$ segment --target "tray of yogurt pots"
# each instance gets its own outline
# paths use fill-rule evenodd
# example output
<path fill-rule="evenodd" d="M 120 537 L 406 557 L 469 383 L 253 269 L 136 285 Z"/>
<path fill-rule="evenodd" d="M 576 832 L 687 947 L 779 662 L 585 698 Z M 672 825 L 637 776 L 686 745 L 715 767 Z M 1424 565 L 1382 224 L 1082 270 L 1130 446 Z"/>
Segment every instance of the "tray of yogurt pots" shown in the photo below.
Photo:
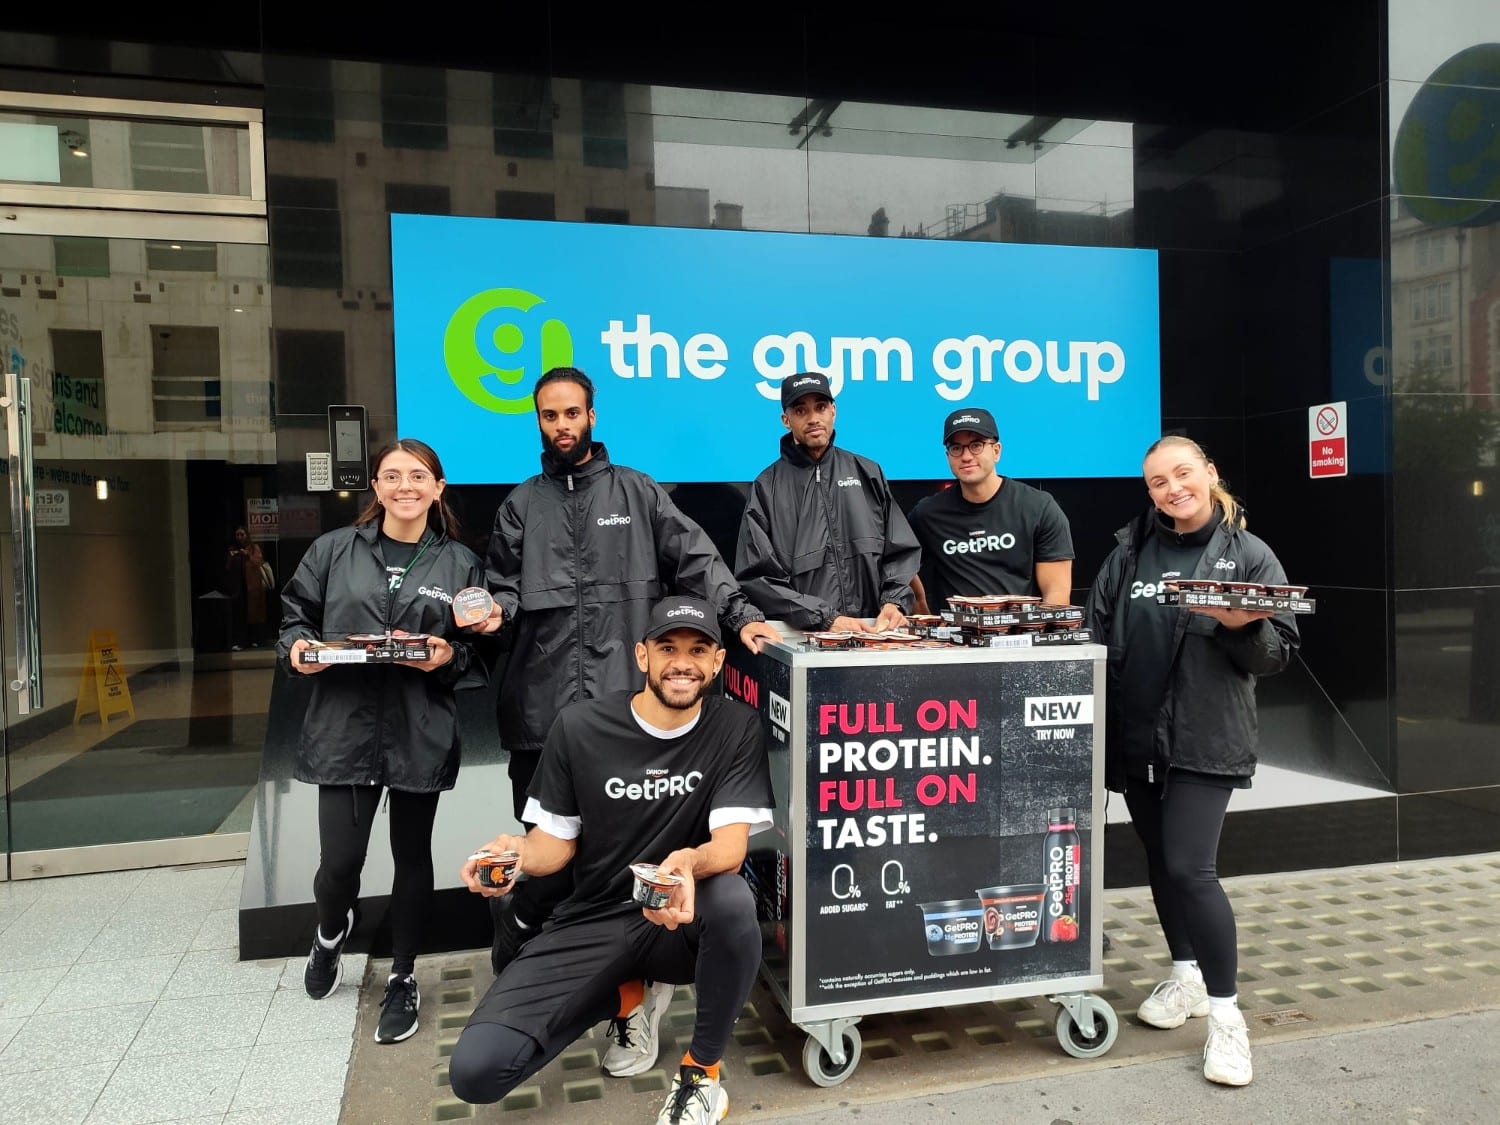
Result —
<path fill-rule="evenodd" d="M 1156 599 L 1159 604 L 1183 606 L 1259 610 L 1311 614 L 1315 612 L 1316 602 L 1306 596 L 1308 587 L 1300 585 L 1188 579 L 1165 582 Z"/>
<path fill-rule="evenodd" d="M 351 634 L 340 640 L 318 640 L 309 642 L 309 647 L 301 652 L 300 664 L 350 664 L 385 663 L 401 660 L 423 661 L 429 658 L 429 634 L 412 634 L 369 633 L 365 634 Z"/>
<path fill-rule="evenodd" d="M 816 632 L 807 634 L 807 646 L 818 649 L 936 649 L 955 645 L 990 648 L 1023 648 L 1091 642 L 1091 632 L 1083 626 L 1082 607 L 1044 604 L 1040 597 L 1025 595 L 982 595 L 950 597 L 947 609 L 940 614 L 908 615 L 906 630 L 880 633 Z"/>

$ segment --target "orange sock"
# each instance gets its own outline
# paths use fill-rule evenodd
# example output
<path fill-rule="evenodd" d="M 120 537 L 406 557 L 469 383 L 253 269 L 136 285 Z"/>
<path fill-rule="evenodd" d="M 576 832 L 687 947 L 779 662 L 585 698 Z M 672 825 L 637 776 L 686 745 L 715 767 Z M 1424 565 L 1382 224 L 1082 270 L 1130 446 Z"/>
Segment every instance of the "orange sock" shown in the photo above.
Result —
<path fill-rule="evenodd" d="M 681 1065 L 698 1067 L 704 1070 L 710 1079 L 717 1081 L 720 1075 L 720 1062 L 716 1062 L 710 1065 L 701 1063 L 695 1060 L 689 1052 L 684 1054 Z"/>
<path fill-rule="evenodd" d="M 620 1006 L 616 1016 L 621 1017 L 628 1016 L 635 1008 L 643 1003 L 644 997 L 644 982 L 640 980 L 634 980 L 621 984 L 618 988 L 620 999 Z"/>

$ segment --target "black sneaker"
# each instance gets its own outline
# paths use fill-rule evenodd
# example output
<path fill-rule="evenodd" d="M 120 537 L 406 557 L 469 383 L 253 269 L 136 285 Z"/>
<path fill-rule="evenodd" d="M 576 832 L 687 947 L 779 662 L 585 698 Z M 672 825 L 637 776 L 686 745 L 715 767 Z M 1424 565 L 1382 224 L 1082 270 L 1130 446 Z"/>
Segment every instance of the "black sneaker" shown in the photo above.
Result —
<path fill-rule="evenodd" d="M 492 970 L 497 977 L 516 956 L 524 945 L 539 931 L 539 927 L 522 927 L 516 917 L 514 894 L 489 899 L 494 935 L 491 956 Z"/>
<path fill-rule="evenodd" d="M 397 977 L 393 976 L 388 979 L 375 1038 L 376 1043 L 388 1044 L 402 1041 L 413 1035 L 418 1029 L 417 1015 L 420 1002 L 420 992 L 413 976 Z"/>
<path fill-rule="evenodd" d="M 304 973 L 304 985 L 308 996 L 314 999 L 324 999 L 337 989 L 342 976 L 341 952 L 354 927 L 355 915 L 352 907 L 347 915 L 345 927 L 335 946 L 330 949 L 325 947 L 319 939 L 319 932 L 315 927 L 315 936 Z"/>

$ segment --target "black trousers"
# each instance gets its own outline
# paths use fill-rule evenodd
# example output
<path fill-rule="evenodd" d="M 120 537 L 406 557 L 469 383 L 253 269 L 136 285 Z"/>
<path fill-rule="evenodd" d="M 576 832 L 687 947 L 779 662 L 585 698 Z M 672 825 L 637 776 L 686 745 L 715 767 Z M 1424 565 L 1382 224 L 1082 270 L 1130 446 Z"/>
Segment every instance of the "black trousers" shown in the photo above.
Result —
<path fill-rule="evenodd" d="M 695 1059 L 709 1065 L 722 1058 L 731 1030 L 752 988 L 760 959 L 761 946 L 753 896 L 743 877 L 729 872 L 696 883 L 695 922 L 672 931 L 650 922 L 637 909 L 600 919 L 588 916 L 555 921 L 527 944 L 490 987 L 455 1045 L 449 1064 L 451 1088 L 458 1097 L 470 1103 L 494 1103 L 544 1067 L 590 1027 L 617 1014 L 619 985 L 633 979 L 695 984 L 697 1011 L 689 1050 Z"/>
<path fill-rule="evenodd" d="M 320 864 L 313 883 L 321 933 L 331 939 L 345 928 L 348 910 L 357 902 L 371 831 L 383 790 L 379 785 L 319 787 L 318 816 Z M 413 793 L 389 790 L 390 844 L 394 865 L 390 912 L 395 972 L 409 974 L 423 936 L 434 887 L 431 839 L 439 793 Z"/>
<path fill-rule="evenodd" d="M 1153 898 L 1173 960 L 1198 960 L 1209 996 L 1226 998 L 1236 994 L 1237 957 L 1236 926 L 1231 905 L 1219 881 L 1216 864 L 1220 836 L 1232 788 L 1170 774 L 1166 783 L 1130 778 L 1124 796 L 1136 831 L 1144 846 Z"/>

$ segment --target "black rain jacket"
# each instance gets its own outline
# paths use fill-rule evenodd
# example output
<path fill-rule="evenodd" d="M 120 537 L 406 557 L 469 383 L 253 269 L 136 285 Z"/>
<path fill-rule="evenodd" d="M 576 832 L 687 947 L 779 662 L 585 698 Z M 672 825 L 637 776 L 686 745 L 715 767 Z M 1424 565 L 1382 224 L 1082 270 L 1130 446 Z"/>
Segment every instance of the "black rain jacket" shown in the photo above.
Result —
<path fill-rule="evenodd" d="M 920 567 L 920 546 L 877 463 L 832 444 L 818 462 L 787 434 L 780 439 L 781 456 L 754 480 L 741 523 L 734 570 L 750 599 L 770 617 L 803 629 L 825 629 L 836 615 L 873 618 L 887 602 L 910 614 L 915 600 L 910 581 Z"/>
<path fill-rule="evenodd" d="M 283 615 L 276 652 L 287 670 L 291 645 L 299 638 L 336 640 L 352 633 L 383 632 L 388 628 L 439 635 L 453 646 L 453 660 L 431 673 L 398 664 L 335 665 L 308 677 L 312 697 L 304 717 L 293 776 L 302 782 L 326 785 L 381 784 L 404 792 L 429 793 L 453 788 L 459 764 L 460 746 L 454 691 L 485 686 L 487 676 L 452 618 L 452 594 L 467 586 L 483 586 L 483 569 L 473 551 L 442 534 L 414 562 L 398 590 L 390 591 L 375 521 L 331 531 L 316 539 L 281 592 Z"/>
<path fill-rule="evenodd" d="M 1171 664 L 1150 750 L 1153 776 L 1161 780 L 1172 767 L 1238 778 L 1254 775 L 1258 726 L 1255 699 L 1256 678 L 1284 670 L 1301 641 L 1291 613 L 1260 620 L 1238 630 L 1225 629 L 1210 617 L 1181 608 L 1178 613 Z M 1106 785 L 1122 793 L 1126 779 L 1126 749 L 1121 743 L 1120 666 L 1125 657 L 1123 613 L 1128 612 L 1140 545 L 1158 529 L 1155 508 L 1116 533 L 1118 543 L 1101 568 L 1086 602 L 1085 618 L 1097 641 L 1108 646 L 1106 713 Z M 1286 583 L 1284 570 L 1272 551 L 1262 540 L 1245 530 L 1242 517 L 1232 529 L 1219 522 L 1192 577 L 1265 583 Z"/>
<path fill-rule="evenodd" d="M 764 619 L 746 597 L 704 530 L 679 510 L 659 483 L 641 472 L 611 463 L 604 445 L 596 442 L 586 464 L 567 467 L 549 453 L 542 454 L 543 472 L 516 487 L 498 509 L 488 552 L 486 578 L 514 637 L 496 705 L 501 744 L 510 752 L 539 753 L 556 714 L 566 705 L 617 691 L 639 690 L 643 679 L 635 662 L 634 645 L 645 634 L 652 605 L 669 594 L 695 595 L 718 608 L 727 643 L 747 623 Z"/>

